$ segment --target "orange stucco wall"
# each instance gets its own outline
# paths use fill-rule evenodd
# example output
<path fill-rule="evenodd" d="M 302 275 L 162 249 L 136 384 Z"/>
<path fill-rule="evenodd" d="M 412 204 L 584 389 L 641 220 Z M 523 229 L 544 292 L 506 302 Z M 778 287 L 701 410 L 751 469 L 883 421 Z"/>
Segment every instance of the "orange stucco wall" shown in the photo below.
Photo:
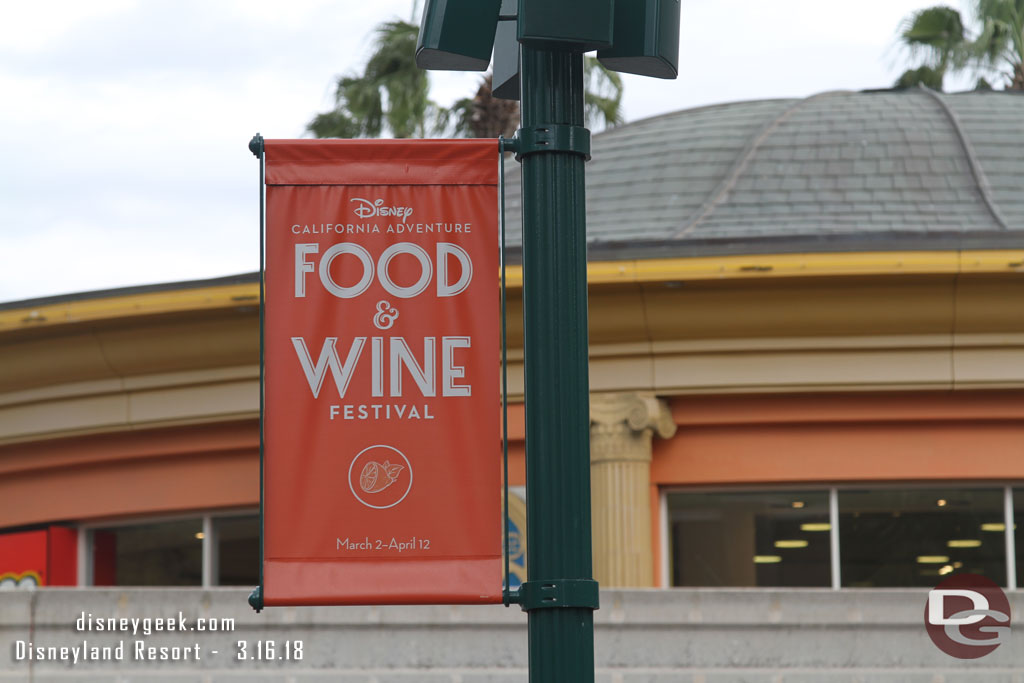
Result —
<path fill-rule="evenodd" d="M 678 432 L 671 440 L 655 440 L 652 464 L 652 533 L 656 586 L 661 584 L 659 489 L 683 486 L 733 487 L 772 484 L 839 484 L 860 482 L 997 481 L 1024 481 L 1024 391 L 996 391 L 992 392 L 917 392 L 873 394 L 762 396 L 695 396 L 671 398 L 670 404 Z"/>
<path fill-rule="evenodd" d="M 669 399 L 679 431 L 671 440 L 655 439 L 651 475 L 654 550 L 657 561 L 659 540 L 657 494 L 661 488 L 681 486 L 735 486 L 773 484 L 827 484 L 874 481 L 1024 481 L 1024 391 L 768 396 L 692 396 Z M 258 505 L 258 425 L 254 419 L 238 422 L 87 436 L 0 447 L 0 528 L 65 520 L 72 521 Z M 510 405 L 510 484 L 525 484 L 523 409 Z"/>
<path fill-rule="evenodd" d="M 0 447 L 0 528 L 60 520 L 76 521 L 116 516 L 163 514 L 190 510 L 259 505 L 259 430 L 255 420 L 238 422 L 87 436 Z"/>
<path fill-rule="evenodd" d="M 765 483 L 834 483 L 864 481 L 1009 480 L 1024 479 L 1024 391 L 968 392 L 731 397 L 681 397 L 671 400 L 672 413 L 679 429 L 674 439 L 655 442 L 651 482 L 660 485 L 727 485 Z"/>

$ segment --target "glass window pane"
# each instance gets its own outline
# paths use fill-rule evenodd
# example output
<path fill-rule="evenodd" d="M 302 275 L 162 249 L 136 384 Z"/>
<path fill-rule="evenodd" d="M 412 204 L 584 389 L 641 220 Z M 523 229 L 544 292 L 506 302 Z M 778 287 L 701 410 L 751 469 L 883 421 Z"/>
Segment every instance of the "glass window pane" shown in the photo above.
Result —
<path fill-rule="evenodd" d="M 217 565 L 218 569 L 217 585 L 230 585 L 257 586 L 259 582 L 259 515 L 251 515 L 242 517 L 216 518 L 214 521 L 216 532 L 218 559 Z"/>
<path fill-rule="evenodd" d="M 790 587 L 831 585 L 829 539 L 828 493 L 824 491 L 801 491 L 795 492 L 679 493 L 667 493 L 671 548 L 671 578 L 673 586 L 761 586 Z"/>
<path fill-rule="evenodd" d="M 944 577 L 961 571 L 983 575 L 1004 586 L 1006 581 L 1004 535 L 986 529 L 1001 528 L 1003 519 L 1003 489 L 980 489 L 936 488 L 909 490 L 840 490 L 838 496 L 842 586 L 854 587 L 933 587 Z"/>
<path fill-rule="evenodd" d="M 1018 588 L 1024 587 L 1024 533 L 1022 533 L 1022 526 L 1024 526 L 1024 489 L 1014 489 L 1013 494 L 1015 549 L 1016 568 L 1017 584 Z"/>
<path fill-rule="evenodd" d="M 94 585 L 142 586 L 200 586 L 202 577 L 202 522 L 199 518 L 179 521 L 136 525 L 98 529 L 93 532 Z"/>

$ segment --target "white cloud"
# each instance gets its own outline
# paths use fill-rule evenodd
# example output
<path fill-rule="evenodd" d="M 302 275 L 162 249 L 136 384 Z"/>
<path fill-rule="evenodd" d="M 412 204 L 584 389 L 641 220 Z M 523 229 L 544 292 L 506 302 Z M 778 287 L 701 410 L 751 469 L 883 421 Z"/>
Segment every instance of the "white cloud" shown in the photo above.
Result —
<path fill-rule="evenodd" d="M 67 34 L 83 23 L 95 18 L 101 18 L 130 10 L 138 4 L 135 0 L 92 0 L 85 2 L 78 0 L 44 0 L 33 2 L 6 3 L 4 7 L 4 20 L 0 25 L 0 48 L 16 50 L 26 56 L 40 52 L 55 45 Z"/>
<path fill-rule="evenodd" d="M 329 106 L 335 76 L 360 69 L 371 47 L 373 26 L 387 18 L 409 18 L 412 1 L 262 0 L 37 0 L 31 3 L 7 3 L 0 31 L 0 146 L 5 158 L 0 170 L 0 301 L 94 289 L 224 275 L 257 269 L 257 167 L 245 144 L 257 130 L 269 137 L 300 137 L 309 118 Z M 680 77 L 676 82 L 626 76 L 625 110 L 630 120 L 705 103 L 751 98 L 804 96 L 826 89 L 887 87 L 905 65 L 890 52 L 899 20 L 912 10 L 931 4 L 918 0 L 865 0 L 855 6 L 809 0 L 766 3 L 749 0 L 690 0 L 683 4 Z M 444 105 L 474 92 L 480 74 L 434 72 L 432 97 Z"/>

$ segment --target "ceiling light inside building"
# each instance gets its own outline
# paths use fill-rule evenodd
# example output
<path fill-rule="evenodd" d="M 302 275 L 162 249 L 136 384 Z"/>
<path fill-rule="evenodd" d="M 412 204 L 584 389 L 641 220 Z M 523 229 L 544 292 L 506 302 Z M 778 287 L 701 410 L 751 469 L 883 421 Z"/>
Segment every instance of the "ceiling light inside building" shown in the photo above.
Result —
<path fill-rule="evenodd" d="M 946 506 L 948 502 L 944 499 L 938 499 L 936 502 L 937 506 L 942 507 Z"/>
<path fill-rule="evenodd" d="M 978 539 L 952 539 L 947 542 L 947 546 L 950 548 L 976 548 L 982 546 L 982 541 Z"/>
<path fill-rule="evenodd" d="M 797 509 L 804 508 L 805 506 L 805 502 L 803 501 L 793 501 L 791 505 L 792 505 L 793 508 Z"/>
<path fill-rule="evenodd" d="M 944 555 L 923 555 L 917 557 L 917 562 L 921 564 L 945 564 L 949 562 L 949 557 Z"/>
<path fill-rule="evenodd" d="M 804 539 L 792 539 L 790 540 L 778 540 L 774 542 L 774 546 L 781 549 L 804 548 L 808 546 L 808 541 Z"/>
<path fill-rule="evenodd" d="M 980 526 L 982 531 L 991 532 L 1004 532 L 1006 527 L 1004 523 L 984 523 Z"/>
<path fill-rule="evenodd" d="M 753 559 L 755 564 L 769 564 L 780 563 L 782 560 L 781 556 L 773 555 L 755 555 Z"/>
<path fill-rule="evenodd" d="M 830 523 L 805 523 L 800 526 L 801 531 L 829 531 L 831 527 Z"/>

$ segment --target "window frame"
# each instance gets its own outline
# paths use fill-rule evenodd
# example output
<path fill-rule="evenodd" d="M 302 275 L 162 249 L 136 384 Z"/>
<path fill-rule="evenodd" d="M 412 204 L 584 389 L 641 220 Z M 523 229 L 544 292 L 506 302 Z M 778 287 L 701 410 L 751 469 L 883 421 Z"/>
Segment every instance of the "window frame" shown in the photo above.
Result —
<path fill-rule="evenodd" d="M 1006 572 L 1006 590 L 1018 589 L 1016 561 L 1016 542 L 1014 530 L 1014 489 L 1024 489 L 1024 482 L 959 481 L 955 482 L 935 481 L 904 484 L 897 482 L 845 482 L 839 485 L 824 484 L 820 485 L 800 484 L 788 485 L 781 483 L 764 486 L 696 486 L 674 485 L 658 487 L 659 503 L 660 589 L 692 588 L 671 585 L 672 551 L 668 499 L 669 494 L 686 493 L 714 493 L 792 492 L 811 491 L 817 493 L 828 492 L 829 519 L 830 569 L 832 590 L 864 590 L 842 586 L 839 508 L 839 495 L 845 490 L 860 490 L 867 487 L 878 490 L 925 490 L 937 488 L 962 488 L 1003 490 L 1003 513 Z M 753 586 L 746 589 L 772 590 L 770 588 Z"/>
<path fill-rule="evenodd" d="M 187 520 L 200 520 L 203 534 L 201 552 L 201 571 L 202 581 L 199 587 L 205 589 L 221 585 L 217 582 L 219 564 L 216 521 L 223 518 L 259 516 L 259 507 L 246 507 L 244 508 L 153 516 L 124 518 L 107 518 L 79 523 L 77 527 L 78 533 L 78 543 L 77 570 L 79 587 L 93 587 L 94 535 L 95 531 L 111 527 L 126 527 L 165 523 Z"/>

